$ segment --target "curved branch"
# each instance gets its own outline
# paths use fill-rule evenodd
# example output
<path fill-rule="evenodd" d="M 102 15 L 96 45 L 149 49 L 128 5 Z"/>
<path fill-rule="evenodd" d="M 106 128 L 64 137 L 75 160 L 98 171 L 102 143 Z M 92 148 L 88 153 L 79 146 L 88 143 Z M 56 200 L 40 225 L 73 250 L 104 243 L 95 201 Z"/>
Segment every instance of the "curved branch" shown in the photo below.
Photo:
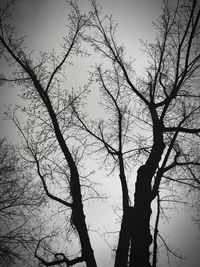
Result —
<path fill-rule="evenodd" d="M 101 138 L 95 134 L 95 133 L 90 130 L 86 124 L 81 118 L 73 105 L 72 104 L 73 111 L 76 116 L 76 117 L 81 124 L 84 130 L 90 134 L 92 136 L 103 144 L 107 150 L 109 154 L 113 155 L 117 155 L 118 153 L 118 151 L 116 150 L 110 145 L 106 142 L 103 136 L 103 133 L 101 128 L 99 124 L 100 135 L 101 133 Z"/>
<path fill-rule="evenodd" d="M 80 263 L 84 261 L 84 259 L 82 256 L 74 259 L 70 260 L 62 253 L 57 253 L 54 255 L 56 259 L 51 261 L 46 261 L 45 259 L 38 255 L 38 251 L 40 244 L 44 239 L 43 237 L 38 243 L 34 254 L 37 259 L 43 264 L 46 266 L 54 266 L 65 263 L 67 267 L 72 266 L 78 263 Z M 58 259 L 59 256 L 63 257 L 61 258 L 63 259 Z"/>
<path fill-rule="evenodd" d="M 106 56 L 117 63 L 121 69 L 124 75 L 125 79 L 127 83 L 130 87 L 133 92 L 148 106 L 150 105 L 149 101 L 145 98 L 133 84 L 130 79 L 121 57 L 120 58 L 119 52 L 119 48 L 121 47 L 117 47 L 117 45 L 114 39 L 113 32 L 114 31 L 109 31 L 110 36 L 108 36 L 108 35 L 105 28 L 102 23 L 99 16 L 99 11 L 95 1 L 92 1 L 92 4 L 94 11 L 95 16 L 97 20 L 96 25 L 92 25 L 92 26 L 97 28 L 100 32 L 103 38 L 103 45 L 105 45 L 108 49 L 110 51 L 107 53 L 103 50 L 103 49 L 98 46 L 97 45 L 97 49 L 101 52 Z M 93 40 L 93 44 L 99 41 L 95 39 Z M 112 21 L 110 21 L 110 25 L 109 23 L 110 28 L 112 28 Z M 109 55 L 109 53 L 110 52 L 110 53 L 112 56 Z"/>
<path fill-rule="evenodd" d="M 30 152 L 32 156 L 33 157 L 37 167 L 37 172 L 42 182 L 43 186 L 44 189 L 47 196 L 53 200 L 54 200 L 62 204 L 71 208 L 72 208 L 73 204 L 71 203 L 69 203 L 58 197 L 57 197 L 50 193 L 47 187 L 44 177 L 44 175 L 42 175 L 40 168 L 40 164 L 36 154 L 31 148 L 29 144 L 29 142 L 27 138 L 21 128 L 18 122 L 15 118 L 13 118 L 13 122 L 14 122 L 17 128 L 20 132 L 26 143 L 27 147 L 27 148 Z"/>
<path fill-rule="evenodd" d="M 78 35 L 81 29 L 84 25 L 84 22 L 81 26 L 81 17 L 77 9 L 76 10 L 74 6 L 73 6 L 78 16 L 78 19 L 76 29 L 73 37 L 72 38 L 71 43 L 67 51 L 67 52 L 60 63 L 58 64 L 52 73 L 50 77 L 47 85 L 45 91 L 47 92 L 49 88 L 54 77 L 58 71 L 62 66 L 65 62 L 73 48 L 76 42 L 77 38 Z"/>

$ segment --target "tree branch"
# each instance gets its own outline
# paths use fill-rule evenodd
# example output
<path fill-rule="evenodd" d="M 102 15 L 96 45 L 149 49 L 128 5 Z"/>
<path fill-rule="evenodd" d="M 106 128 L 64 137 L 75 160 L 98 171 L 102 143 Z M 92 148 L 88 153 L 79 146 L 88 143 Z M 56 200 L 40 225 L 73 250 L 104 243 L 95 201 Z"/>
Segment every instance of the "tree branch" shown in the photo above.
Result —
<path fill-rule="evenodd" d="M 52 73 L 50 77 L 47 85 L 45 91 L 47 92 L 55 75 L 65 62 L 73 48 L 76 42 L 77 38 L 78 35 L 81 29 L 84 25 L 84 22 L 81 26 L 81 20 L 82 22 L 81 15 L 79 13 L 78 9 L 73 5 L 73 7 L 76 12 L 78 19 L 76 29 L 70 45 L 67 51 L 67 52 L 60 63 L 61 64 L 58 64 Z"/>
<path fill-rule="evenodd" d="M 46 266 L 53 266 L 65 263 L 67 267 L 72 266 L 78 263 L 80 263 L 84 261 L 84 259 L 82 256 L 74 259 L 70 260 L 62 253 L 57 253 L 53 256 L 57 259 L 50 261 L 46 261 L 45 259 L 38 255 L 38 251 L 41 241 L 45 239 L 43 237 L 38 243 L 36 248 L 35 251 L 35 256 L 40 262 Z M 62 259 L 58 259 L 61 255 Z"/>
<path fill-rule="evenodd" d="M 178 132 L 176 131 L 187 133 L 196 134 L 200 133 L 200 128 L 196 128 L 192 129 L 181 127 L 164 127 L 164 132 Z"/>
<path fill-rule="evenodd" d="M 26 143 L 27 147 L 27 148 L 30 152 L 36 164 L 38 176 L 39 176 L 42 182 L 43 186 L 44 189 L 47 196 L 53 200 L 54 200 L 68 207 L 72 208 L 73 206 L 73 204 L 67 202 L 62 199 L 51 194 L 48 189 L 44 178 L 44 174 L 43 176 L 40 169 L 40 164 L 36 154 L 31 148 L 29 144 L 29 142 L 27 138 L 21 128 L 18 121 L 13 117 L 13 121 L 20 132 Z"/>

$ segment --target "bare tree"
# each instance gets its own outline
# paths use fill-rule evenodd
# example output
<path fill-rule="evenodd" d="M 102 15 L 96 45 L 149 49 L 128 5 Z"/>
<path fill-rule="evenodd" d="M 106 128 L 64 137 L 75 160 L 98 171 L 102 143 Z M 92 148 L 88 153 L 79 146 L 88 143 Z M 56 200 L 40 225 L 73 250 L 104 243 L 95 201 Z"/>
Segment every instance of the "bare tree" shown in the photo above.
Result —
<path fill-rule="evenodd" d="M 200 56 L 199 29 L 200 7 L 198 1 L 163 1 L 162 15 L 155 26 L 158 33 L 154 44 L 143 44 L 150 61 L 144 79 L 137 79 L 132 66 L 132 62 L 126 59 L 124 47 L 117 44 L 115 33 L 116 27 L 111 17 L 103 17 L 100 9 L 95 1 L 91 1 L 91 11 L 87 17 L 81 14 L 76 4 L 71 0 L 72 12 L 70 16 L 70 26 L 60 57 L 53 53 L 42 54 L 39 62 L 35 62 L 23 51 L 23 40 L 14 38 L 12 26 L 3 22 L 7 17 L 7 7 L 1 13 L 1 30 L 0 39 L 3 56 L 15 65 L 18 71 L 10 78 L 2 78 L 1 81 L 9 81 L 23 86 L 22 96 L 26 103 L 25 107 L 20 110 L 29 119 L 25 127 L 20 123 L 15 114 L 10 111 L 9 116 L 14 122 L 24 139 L 24 156 L 40 179 L 47 197 L 65 210 L 69 223 L 66 227 L 76 234 L 80 243 L 80 251 L 77 250 L 77 257 L 70 257 L 68 252 L 52 252 L 52 257 L 46 256 L 45 237 L 41 238 L 36 248 L 35 255 L 44 266 L 55 266 L 62 263 L 71 266 L 77 263 L 85 262 L 88 267 L 95 267 L 96 263 L 89 236 L 83 208 L 84 197 L 91 197 L 92 191 L 98 196 L 87 175 L 83 175 L 81 163 L 85 160 L 85 151 L 89 147 L 95 153 L 103 153 L 105 166 L 109 167 L 111 172 L 118 171 L 122 194 L 122 217 L 114 267 L 141 266 L 147 267 L 156 266 L 157 233 L 154 237 L 153 259 L 151 264 L 150 249 L 152 238 L 150 223 L 152 211 L 151 204 L 161 192 L 161 183 L 169 184 L 174 183 L 186 185 L 194 189 L 199 189 L 199 181 L 198 172 L 200 164 L 198 152 L 200 127 L 199 78 Z M 88 92 L 88 86 L 79 92 L 61 89 L 62 74 L 67 71 L 67 62 L 72 56 L 83 54 L 81 43 L 86 42 L 103 56 L 109 63 L 110 68 L 98 65 L 92 76 L 96 78 L 102 95 L 102 102 L 108 115 L 99 121 L 92 122 L 83 109 L 82 102 Z M 138 168 L 134 179 L 132 169 Z M 135 181 L 135 187 L 127 181 Z"/>
<path fill-rule="evenodd" d="M 118 83 L 124 86 L 129 97 L 130 91 L 135 102 L 132 106 L 133 117 L 146 129 L 145 137 L 147 146 L 142 148 L 146 159 L 138 170 L 135 184 L 134 203 L 133 207 L 128 204 L 123 206 L 124 211 L 115 262 L 115 266 L 128 266 L 128 247 L 127 242 L 130 242 L 130 255 L 129 266 L 151 266 L 149 248 L 152 242 L 152 238 L 150 230 L 151 204 L 158 194 L 161 183 L 164 179 L 186 184 L 198 188 L 198 176 L 190 171 L 199 168 L 199 135 L 200 131 L 199 122 L 199 94 L 198 90 L 199 78 L 198 74 L 200 65 L 199 20 L 200 15 L 199 2 L 194 0 L 187 3 L 183 1 L 163 1 L 162 15 L 155 26 L 158 33 L 154 44 L 144 44 L 145 50 L 150 60 L 150 64 L 146 71 L 148 76 L 139 81 L 134 81 L 134 77 L 131 63 L 125 59 L 125 48 L 117 44 L 115 37 L 115 26 L 111 17 L 102 17 L 96 2 L 92 1 L 93 11 L 93 18 L 91 25 L 96 33 L 87 37 L 87 41 L 100 53 L 111 62 L 111 69 L 102 71 L 98 66 L 98 75 L 101 87 L 105 89 L 117 111 L 117 118 L 119 125 L 115 137 L 120 144 L 120 136 L 121 130 L 120 123 L 124 109 L 120 108 L 117 103 L 118 95 Z M 99 124 L 100 135 L 95 138 L 103 143 L 109 154 L 120 155 L 120 150 L 114 149 L 103 135 L 102 129 Z M 125 228 L 123 223 L 128 205 L 130 213 Z M 127 180 L 125 176 L 122 185 L 122 192 L 127 192 Z M 111 75 L 109 79 L 107 73 L 114 73 L 117 68 L 117 78 Z M 81 121 L 86 130 L 91 130 Z M 117 166 L 121 166 L 119 159 Z M 131 229 L 129 235 L 127 229 Z M 126 238 L 122 232 L 126 232 Z"/>
<path fill-rule="evenodd" d="M 35 212 L 35 217 L 39 206 L 42 202 L 43 198 L 33 190 L 31 190 L 32 183 L 30 174 L 21 165 L 19 156 L 14 146 L 6 143 L 5 139 L 1 139 L 0 144 L 0 186 L 1 190 L 0 197 L 0 217 L 1 221 L 0 242 L 0 253 L 1 257 L 0 262 L 0 266 L 11 266 L 26 262 L 27 266 L 31 262 L 28 256 L 32 253 L 35 245 L 36 236 L 33 237 L 34 228 L 32 224 L 33 214 L 33 209 Z"/>
<path fill-rule="evenodd" d="M 79 161 L 84 151 L 80 143 L 74 148 L 70 141 L 78 143 L 76 135 L 72 132 L 71 127 L 72 117 L 69 111 L 69 105 L 72 100 L 69 94 L 62 90 L 59 90 L 61 69 L 65 67 L 73 55 L 82 53 L 80 41 L 87 23 L 87 18 L 80 14 L 77 4 L 70 0 L 72 11 L 69 17 L 69 26 L 68 35 L 64 40 L 64 44 L 62 48 L 62 53 L 59 57 L 55 53 L 47 54 L 42 54 L 39 63 L 34 64 L 30 58 L 24 52 L 22 48 L 22 40 L 15 41 L 13 34 L 13 27 L 4 21 L 10 19 L 7 12 L 10 2 L 1 13 L 1 34 L 0 39 L 3 56 L 9 61 L 14 61 L 19 70 L 16 76 L 11 80 L 23 85 L 25 90 L 21 96 L 28 102 L 30 102 L 30 106 L 26 106 L 21 111 L 27 114 L 29 121 L 25 129 L 12 112 L 8 112 L 8 116 L 13 119 L 15 124 L 21 133 L 25 143 L 24 155 L 29 163 L 34 162 L 35 171 L 40 179 L 47 197 L 62 206 L 67 211 L 71 211 L 69 216 L 69 227 L 73 226 L 76 231 L 81 248 L 76 253 L 77 257 L 70 259 L 62 253 L 53 253 L 53 258 L 45 257 L 40 253 L 42 249 L 40 245 L 43 240 L 42 238 L 35 251 L 35 255 L 41 263 L 47 266 L 57 265 L 63 263 L 70 266 L 80 262 L 86 262 L 87 266 L 96 266 L 96 262 L 94 256 L 89 237 L 83 209 L 83 198 L 81 190 L 82 181 L 79 169 Z M 88 180 L 86 176 L 82 178 L 85 182 L 84 186 L 90 190 L 91 186 L 87 184 Z M 54 192 L 56 187 L 61 190 L 58 194 Z"/>

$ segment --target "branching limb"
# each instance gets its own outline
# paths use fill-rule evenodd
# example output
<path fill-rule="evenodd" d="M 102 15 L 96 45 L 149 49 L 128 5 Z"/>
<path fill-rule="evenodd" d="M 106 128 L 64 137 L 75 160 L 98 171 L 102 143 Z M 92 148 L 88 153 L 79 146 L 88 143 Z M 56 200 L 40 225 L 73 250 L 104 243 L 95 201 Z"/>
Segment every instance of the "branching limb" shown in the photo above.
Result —
<path fill-rule="evenodd" d="M 163 178 L 170 181 L 180 184 L 188 186 L 195 189 L 199 189 L 199 186 L 195 186 L 192 182 L 192 180 L 191 178 L 191 182 L 187 182 L 187 180 L 185 179 L 175 179 L 166 175 L 163 175 Z"/>
<path fill-rule="evenodd" d="M 47 186 L 45 179 L 45 175 L 42 174 L 40 166 L 40 163 L 37 157 L 37 152 L 34 152 L 29 143 L 29 141 L 25 134 L 20 126 L 20 125 L 16 118 L 13 117 L 12 119 L 23 138 L 26 143 L 27 148 L 31 154 L 33 158 L 37 168 L 38 177 L 39 176 L 42 182 L 43 186 L 44 189 L 47 196 L 53 200 L 58 202 L 68 207 L 72 208 L 73 204 L 71 203 L 69 203 L 58 197 L 50 193 Z"/>
<path fill-rule="evenodd" d="M 195 182 L 199 185 L 198 187 L 199 189 L 200 183 L 200 176 L 199 179 L 197 177 L 194 173 L 191 167 L 189 166 L 187 166 L 187 167 Z M 200 163 L 197 165 L 200 166 Z"/>
<path fill-rule="evenodd" d="M 113 22 L 111 18 L 105 17 L 109 20 L 108 24 L 108 30 L 103 24 L 103 22 L 100 17 L 100 13 L 98 9 L 97 5 L 95 1 L 92 1 L 92 5 L 94 12 L 94 17 L 95 23 L 91 25 L 95 28 L 96 28 L 99 33 L 100 37 L 97 35 L 100 38 L 88 38 L 88 41 L 98 50 L 102 53 L 108 58 L 112 61 L 117 63 L 121 70 L 127 83 L 130 87 L 131 90 L 142 100 L 145 105 L 149 106 L 150 103 L 148 101 L 138 89 L 132 83 L 128 73 L 127 68 L 125 65 L 126 64 L 123 59 L 123 48 L 117 45 L 117 44 L 114 37 L 114 31 Z M 98 44 L 98 40 L 100 39 L 102 38 L 100 45 Z M 107 49 L 108 51 L 105 50 Z"/>
<path fill-rule="evenodd" d="M 76 110 L 74 106 L 72 106 L 74 114 L 76 115 L 76 117 L 81 124 L 84 130 L 87 132 L 96 139 L 102 143 L 105 147 L 109 154 L 113 155 L 117 155 L 118 151 L 113 148 L 112 146 L 105 141 L 102 129 L 101 124 L 99 124 L 99 132 L 100 130 L 101 137 L 100 137 L 97 135 L 91 130 L 89 128 L 80 116 Z"/>
<path fill-rule="evenodd" d="M 74 259 L 70 260 L 62 253 L 57 253 L 54 255 L 55 259 L 56 260 L 48 261 L 47 261 L 38 254 L 38 252 L 41 242 L 46 238 L 42 238 L 38 243 L 36 248 L 35 251 L 35 256 L 40 262 L 46 266 L 54 266 L 65 263 L 67 267 L 72 266 L 78 263 L 80 263 L 84 261 L 84 258 L 82 256 Z M 59 259 L 60 258 L 62 259 Z"/>
<path fill-rule="evenodd" d="M 60 63 L 56 66 L 50 77 L 45 90 L 47 92 L 51 84 L 53 79 L 56 74 L 62 67 L 71 53 L 73 49 L 79 38 L 79 36 L 83 27 L 84 27 L 86 23 L 86 19 L 81 15 L 78 8 L 74 3 L 70 2 L 69 2 L 72 6 L 73 10 L 74 10 L 76 18 L 76 25 L 74 30 L 73 37 L 70 38 L 71 40 L 69 47 L 63 58 Z"/>

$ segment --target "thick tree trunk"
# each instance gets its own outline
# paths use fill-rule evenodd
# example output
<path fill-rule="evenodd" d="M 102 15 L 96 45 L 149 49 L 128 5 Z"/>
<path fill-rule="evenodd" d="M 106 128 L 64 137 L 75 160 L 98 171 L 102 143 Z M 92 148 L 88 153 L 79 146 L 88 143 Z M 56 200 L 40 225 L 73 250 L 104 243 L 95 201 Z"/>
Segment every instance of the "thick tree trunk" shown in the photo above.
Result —
<path fill-rule="evenodd" d="M 130 256 L 129 267 L 150 267 L 151 265 L 149 261 L 150 255 L 149 248 L 152 242 L 152 237 L 150 231 L 150 219 L 152 211 L 151 210 L 151 200 L 152 202 L 151 193 L 151 179 L 148 179 L 148 168 L 145 166 L 141 166 L 138 171 L 138 173 L 135 191 L 135 204 L 130 217 L 131 229 L 131 243 Z"/>
<path fill-rule="evenodd" d="M 130 207 L 127 215 L 123 216 L 119 238 L 118 248 L 117 249 L 115 263 L 115 267 L 141 267 L 139 266 L 146 267 L 151 267 L 149 260 L 150 257 L 149 248 L 152 242 L 152 237 L 150 231 L 151 204 L 151 201 L 146 199 L 145 194 L 139 196 L 142 198 L 138 198 L 136 202 L 134 207 Z M 130 258 L 128 262 L 129 249 L 130 251 Z"/>
<path fill-rule="evenodd" d="M 71 192 L 73 201 L 72 212 L 72 217 L 71 217 L 73 225 L 74 225 L 78 233 L 81 245 L 82 252 L 82 256 L 84 259 L 87 267 L 97 267 L 97 266 L 90 240 L 86 223 L 85 218 L 82 201 L 81 189 L 78 171 L 75 165 L 74 166 L 72 161 L 71 165 L 69 164 L 71 172 Z"/>
<path fill-rule="evenodd" d="M 145 164 L 138 169 L 137 177 L 135 186 L 134 203 L 134 207 L 128 207 L 128 211 L 126 216 L 123 216 L 116 255 L 115 267 L 151 267 L 150 258 L 150 252 L 149 248 L 152 243 L 152 238 L 150 230 L 150 220 L 152 211 L 151 208 L 151 202 L 155 197 L 157 193 L 152 191 L 152 179 L 156 172 L 163 152 L 165 147 L 163 140 L 163 126 L 159 119 L 155 109 L 150 106 L 150 111 L 152 116 L 153 126 L 153 145 L 149 156 Z M 128 256 L 130 250 L 130 254 L 129 263 L 128 262 Z"/>
<path fill-rule="evenodd" d="M 128 210 L 123 216 L 121 226 L 119 237 L 118 245 L 116 253 L 115 262 L 115 267 L 127 267 L 129 250 L 130 242 L 130 217 L 130 213 Z"/>
<path fill-rule="evenodd" d="M 133 210 L 133 214 L 132 223 L 133 225 L 131 235 L 131 243 L 130 256 L 129 267 L 139 267 L 141 266 L 146 267 L 150 267 L 151 265 L 149 261 L 150 259 L 150 255 L 149 248 L 152 242 L 152 237 L 150 231 L 150 224 L 151 210 L 150 203 L 143 203 L 143 205 L 139 205 L 139 207 L 136 205 Z"/>
<path fill-rule="evenodd" d="M 77 207 L 73 209 L 72 214 L 72 221 L 74 225 L 75 226 L 79 236 L 82 250 L 82 256 L 84 259 L 87 267 L 97 267 L 97 266 L 94 255 L 93 249 L 92 249 L 90 241 L 86 224 L 85 220 L 85 216 L 83 212 L 83 207 Z"/>

